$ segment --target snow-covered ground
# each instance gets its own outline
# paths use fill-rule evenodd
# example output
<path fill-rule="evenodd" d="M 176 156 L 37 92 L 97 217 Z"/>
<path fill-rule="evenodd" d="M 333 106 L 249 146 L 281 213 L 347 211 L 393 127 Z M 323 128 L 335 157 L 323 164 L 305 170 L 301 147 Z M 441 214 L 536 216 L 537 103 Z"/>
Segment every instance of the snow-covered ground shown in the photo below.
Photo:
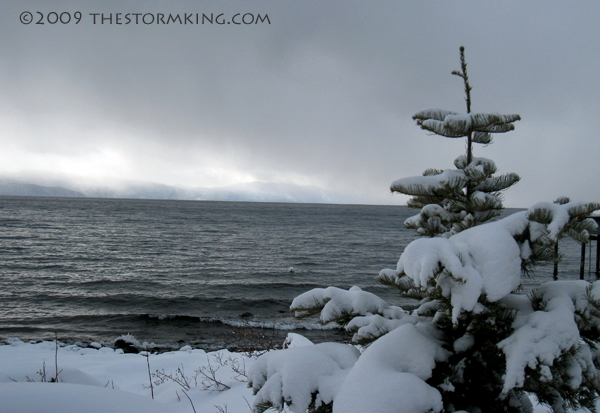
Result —
<path fill-rule="evenodd" d="M 125 354 L 120 350 L 105 347 L 95 348 L 83 348 L 75 346 L 59 346 L 57 352 L 55 342 L 27 343 L 12 338 L 6 345 L 0 346 L 0 413 L 21 413 L 36 412 L 57 413 L 104 412 L 151 413 L 155 412 L 250 413 L 254 397 L 243 378 L 235 371 L 247 370 L 256 359 L 237 353 L 231 353 L 226 350 L 211 353 L 185 347 L 180 350 L 158 354 L 150 354 L 148 359 L 142 354 Z M 155 371 L 163 372 L 177 378 L 178 368 L 190 381 L 190 387 L 187 391 L 180 385 L 168 379 L 162 384 L 154 385 L 154 401 L 151 393 L 148 370 L 148 361 L 155 382 L 158 378 Z M 210 367 L 216 371 L 215 378 L 230 389 L 218 391 L 215 382 L 195 373 L 202 368 L 210 376 Z M 49 382 L 55 375 L 55 362 L 59 366 L 59 383 Z M 548 413 L 550 409 L 537 405 L 534 413 Z M 300 337 L 295 337 L 295 343 L 306 345 Z M 44 366 L 47 382 L 41 382 Z"/>
<path fill-rule="evenodd" d="M 178 351 L 149 355 L 148 359 L 142 354 L 125 354 L 120 350 L 105 347 L 95 348 L 81 348 L 73 345 L 59 347 L 57 352 L 55 342 L 27 343 L 12 338 L 7 345 L 0 345 L 0 413 L 14 413 L 41 412 L 50 413 L 113 412 L 142 413 L 165 412 L 247 413 L 251 411 L 249 405 L 254 397 L 243 377 L 234 371 L 243 372 L 255 359 L 243 355 L 231 353 L 226 350 L 211 353 L 186 347 Z M 155 382 L 159 379 L 155 371 L 177 378 L 187 377 L 190 384 L 187 390 L 180 385 L 167 378 L 163 384 L 153 384 L 154 400 L 151 393 L 148 362 Z M 216 370 L 214 378 L 228 389 L 196 373 L 201 369 L 211 377 L 211 370 Z M 55 364 L 59 370 L 58 383 L 49 382 L 55 375 Z M 46 382 L 42 382 L 42 376 L 45 369 Z M 176 376 L 179 368 L 183 375 Z"/>

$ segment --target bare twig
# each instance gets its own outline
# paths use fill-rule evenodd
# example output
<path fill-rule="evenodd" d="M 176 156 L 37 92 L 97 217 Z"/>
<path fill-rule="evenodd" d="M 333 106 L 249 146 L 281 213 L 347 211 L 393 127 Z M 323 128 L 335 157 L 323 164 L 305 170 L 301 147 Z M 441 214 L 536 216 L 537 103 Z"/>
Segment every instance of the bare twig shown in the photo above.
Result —
<path fill-rule="evenodd" d="M 248 401 L 244 395 L 243 398 L 245 401 L 251 413 L 255 412 L 254 411 L 251 405 Z"/>
<path fill-rule="evenodd" d="M 194 405 L 191 399 L 185 391 L 185 390 L 182 389 L 182 391 L 189 401 L 191 405 L 194 412 L 195 413 L 197 413 L 195 409 Z"/>
<path fill-rule="evenodd" d="M 57 357 L 58 351 L 58 343 L 57 334 L 55 331 L 55 370 L 56 374 L 53 381 L 58 382 L 58 364 L 57 360 L 58 356 Z"/>
<path fill-rule="evenodd" d="M 39 376 L 40 374 L 41 382 L 47 382 L 46 366 L 45 361 L 44 359 L 42 369 L 38 371 Z"/>
<path fill-rule="evenodd" d="M 190 390 L 192 386 L 192 379 L 194 382 L 194 386 L 197 386 L 197 378 L 199 374 L 198 372 L 193 376 L 190 377 L 186 376 L 183 365 L 179 365 L 174 374 L 173 373 L 169 374 L 165 373 L 164 368 L 162 371 L 156 370 L 152 375 L 155 379 L 154 383 L 157 385 L 163 384 L 167 381 L 171 381 L 177 384 L 186 390 Z"/>
<path fill-rule="evenodd" d="M 233 379 L 239 382 L 245 382 L 248 380 L 246 371 L 245 360 L 242 359 L 240 364 L 240 360 L 230 356 L 226 361 L 226 363 L 236 375 Z"/>
<path fill-rule="evenodd" d="M 273 349 L 281 348 L 281 337 L 279 337 L 279 330 L 272 330 L 271 332 L 259 327 L 255 327 L 248 323 L 243 325 L 234 327 L 230 335 L 225 337 L 228 343 L 227 348 L 231 351 L 239 352 L 248 357 L 257 358 L 261 355 Z"/>
<path fill-rule="evenodd" d="M 144 355 L 146 357 L 147 363 L 148 374 L 149 378 L 151 393 L 152 399 L 154 399 L 154 389 L 152 380 L 151 369 L 150 371 L 149 354 L 150 354 L 147 350 Z"/>
<path fill-rule="evenodd" d="M 230 386 L 227 385 L 220 381 L 216 378 L 216 374 L 220 367 L 213 366 L 211 363 L 209 358 L 207 357 L 208 366 L 203 366 L 196 370 L 199 375 L 203 377 L 201 382 L 203 386 L 204 390 L 216 391 L 220 391 L 229 390 Z"/>
<path fill-rule="evenodd" d="M 217 409 L 217 413 L 228 413 L 228 407 L 226 403 L 223 407 L 215 405 L 214 407 Z"/>
<path fill-rule="evenodd" d="M 59 373 L 60 373 L 58 369 L 58 339 L 56 331 L 55 334 L 55 377 L 50 381 L 59 383 Z"/>

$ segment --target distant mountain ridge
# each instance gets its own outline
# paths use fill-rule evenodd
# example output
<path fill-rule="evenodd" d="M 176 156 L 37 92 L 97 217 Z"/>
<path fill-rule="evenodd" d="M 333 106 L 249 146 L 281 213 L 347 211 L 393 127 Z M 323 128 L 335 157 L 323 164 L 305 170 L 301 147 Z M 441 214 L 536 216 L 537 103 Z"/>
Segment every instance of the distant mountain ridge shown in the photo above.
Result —
<path fill-rule="evenodd" d="M 111 198 L 155 199 L 233 201 L 266 202 L 323 203 L 356 203 L 356 201 L 347 196 L 324 190 L 316 187 L 264 182 L 255 182 L 215 188 L 183 188 L 150 182 L 123 182 L 117 185 L 109 186 L 81 186 L 64 182 L 41 185 L 41 182 L 33 183 L 26 181 L 0 178 L 0 195 L 21 196 L 78 197 Z"/>
<path fill-rule="evenodd" d="M 83 193 L 61 187 L 45 186 L 35 184 L 12 181 L 0 181 L 0 195 L 19 196 L 40 196 L 63 197 L 86 197 Z"/>

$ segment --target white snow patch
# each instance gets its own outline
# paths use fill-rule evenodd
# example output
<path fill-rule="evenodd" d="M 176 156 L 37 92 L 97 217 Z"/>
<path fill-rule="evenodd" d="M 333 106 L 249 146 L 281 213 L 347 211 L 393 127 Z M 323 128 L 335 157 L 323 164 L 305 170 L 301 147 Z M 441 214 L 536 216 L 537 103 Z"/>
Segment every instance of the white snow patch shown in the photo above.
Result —
<path fill-rule="evenodd" d="M 288 403 L 289 410 L 296 413 L 304 413 L 312 402 L 313 394 L 317 394 L 315 402 L 316 407 L 330 403 L 334 400 L 347 373 L 359 357 L 359 352 L 355 347 L 336 343 L 321 343 L 315 345 L 292 348 L 270 352 L 260 357 L 248 370 L 248 377 L 249 383 L 255 390 L 259 390 L 253 403 L 254 406 L 267 402 L 272 404 L 276 409 L 281 409 Z"/>
<path fill-rule="evenodd" d="M 431 337 L 426 325 L 415 326 L 411 324 L 405 324 L 380 338 L 368 347 L 347 376 L 333 405 L 333 413 L 395 412 L 400 413 L 420 413 L 428 411 L 440 412 L 443 407 L 440 392 L 423 381 L 430 377 L 437 361 L 445 360 L 448 354 L 435 339 Z"/>
<path fill-rule="evenodd" d="M 166 405 L 143 396 L 114 389 L 66 383 L 0 383 L 0 389 L 1 411 L 5 413 L 26 413 L 30 412 L 59 413 L 104 413 L 108 412 L 123 413 L 139 412 L 156 413 L 164 413 L 172 411 Z"/>
<path fill-rule="evenodd" d="M 328 323 L 335 320 L 342 314 L 363 315 L 370 313 L 381 313 L 390 308 L 389 304 L 384 300 L 374 294 L 364 291 L 359 286 L 354 286 L 347 290 L 341 289 L 336 287 L 320 288 L 314 289 L 304 293 L 294 299 L 290 307 L 291 311 L 295 311 L 297 316 L 302 314 L 303 310 L 318 307 L 322 307 L 320 319 L 322 323 Z"/>

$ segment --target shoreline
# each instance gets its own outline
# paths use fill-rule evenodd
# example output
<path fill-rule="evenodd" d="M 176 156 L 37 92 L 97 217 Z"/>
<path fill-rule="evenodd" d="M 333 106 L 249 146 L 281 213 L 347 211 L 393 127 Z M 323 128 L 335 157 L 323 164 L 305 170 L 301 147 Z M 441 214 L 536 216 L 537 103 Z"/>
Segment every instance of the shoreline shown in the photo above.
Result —
<path fill-rule="evenodd" d="M 241 324 L 237 326 L 223 324 L 213 330 L 213 334 L 209 337 L 170 341 L 149 339 L 132 333 L 126 333 L 118 335 L 113 338 L 100 338 L 88 337 L 87 339 L 72 337 L 67 334 L 55 334 L 49 332 L 40 336 L 22 335 L 0 335 L 0 346 L 5 345 L 14 340 L 19 340 L 26 343 L 35 344 L 58 341 L 61 346 L 76 346 L 80 348 L 100 348 L 98 346 L 115 349 L 123 349 L 125 353 L 137 353 L 148 351 L 158 354 L 173 351 L 177 351 L 183 347 L 210 352 L 225 350 L 236 352 L 261 351 L 271 349 L 279 349 L 289 333 L 301 335 L 315 343 L 326 342 L 335 342 L 350 343 L 351 335 L 339 327 L 320 329 L 308 329 L 304 328 L 290 329 L 279 329 Z"/>

